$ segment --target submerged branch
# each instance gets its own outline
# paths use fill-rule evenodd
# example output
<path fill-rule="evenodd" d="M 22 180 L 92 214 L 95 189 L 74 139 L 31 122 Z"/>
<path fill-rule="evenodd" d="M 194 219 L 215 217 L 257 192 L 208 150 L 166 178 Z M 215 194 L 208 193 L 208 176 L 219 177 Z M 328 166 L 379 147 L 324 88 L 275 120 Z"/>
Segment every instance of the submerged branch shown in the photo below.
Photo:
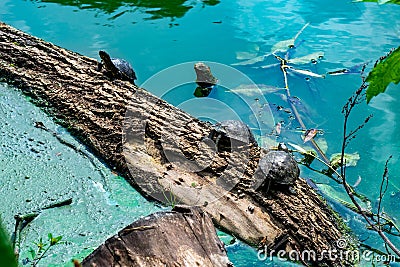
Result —
<path fill-rule="evenodd" d="M 291 94 L 288 82 L 287 75 L 287 70 L 288 66 L 287 64 L 287 60 L 286 60 L 279 56 L 274 54 L 275 58 L 277 58 L 280 62 L 280 68 L 283 74 L 287 98 L 287 101 L 291 108 L 295 117 L 301 128 L 306 130 L 308 129 L 302 119 L 295 105 L 289 100 L 291 96 Z M 326 155 L 325 154 L 318 145 L 313 138 L 310 141 L 313 147 L 320 155 L 325 163 L 329 164 L 330 162 Z"/>

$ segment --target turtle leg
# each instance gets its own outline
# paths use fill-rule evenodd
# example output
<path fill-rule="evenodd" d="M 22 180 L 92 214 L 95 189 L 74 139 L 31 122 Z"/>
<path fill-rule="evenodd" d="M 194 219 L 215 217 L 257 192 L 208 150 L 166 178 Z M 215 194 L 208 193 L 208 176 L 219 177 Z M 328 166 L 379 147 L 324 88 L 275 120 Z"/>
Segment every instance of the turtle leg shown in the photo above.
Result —
<path fill-rule="evenodd" d="M 104 51 L 99 51 L 99 55 L 102 60 L 102 64 L 103 63 L 105 68 L 109 71 L 109 73 L 112 79 L 119 78 L 120 76 L 120 72 L 115 66 L 112 62 L 110 57 L 109 54 Z"/>
<path fill-rule="evenodd" d="M 271 183 L 271 179 L 269 179 L 268 186 L 267 187 L 267 191 L 266 189 L 265 193 L 268 194 L 270 187 Z"/>
<path fill-rule="evenodd" d="M 99 73 L 102 69 L 104 64 L 101 62 L 99 62 L 96 69 Z"/>

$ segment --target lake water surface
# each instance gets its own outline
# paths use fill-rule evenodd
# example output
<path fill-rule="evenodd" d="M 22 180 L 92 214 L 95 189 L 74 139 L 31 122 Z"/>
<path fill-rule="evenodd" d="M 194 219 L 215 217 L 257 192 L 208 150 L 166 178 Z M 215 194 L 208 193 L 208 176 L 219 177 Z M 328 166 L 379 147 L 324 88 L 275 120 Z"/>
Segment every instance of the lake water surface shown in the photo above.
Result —
<path fill-rule="evenodd" d="M 328 156 L 340 152 L 343 119 L 340 111 L 346 101 L 361 84 L 359 71 L 363 63 L 368 63 L 367 71 L 371 69 L 375 60 L 384 55 L 392 48 L 400 46 L 400 5 L 378 5 L 374 3 L 355 3 L 343 0 L 272 1 L 252 0 L 212 1 L 150 1 L 34 0 L 0 0 L 0 20 L 29 33 L 66 48 L 98 59 L 98 50 L 105 50 L 115 57 L 125 58 L 133 64 L 138 78 L 137 84 L 197 117 L 214 122 L 226 119 L 241 119 L 251 127 L 265 145 L 281 141 L 307 146 L 301 139 L 302 133 L 285 99 L 284 80 L 276 58 L 269 54 L 277 48 L 276 44 L 294 37 L 304 25 L 308 25 L 296 40 L 294 49 L 290 49 L 291 66 L 298 70 L 307 70 L 324 77 L 291 71 L 288 77 L 288 83 L 299 113 L 307 128 L 318 128 L 324 132 L 315 137 Z M 355 128 L 370 114 L 374 114 L 373 118 L 348 147 L 348 153 L 357 153 L 361 156 L 356 167 L 347 168 L 349 183 L 354 184 L 361 176 L 361 182 L 356 188 L 371 199 L 371 206 L 376 205 L 384 164 L 389 155 L 394 155 L 389 165 L 390 181 L 387 195 L 384 200 L 385 212 L 395 219 L 400 219 L 400 181 L 399 174 L 400 136 L 399 111 L 400 97 L 399 86 L 391 85 L 386 93 L 376 97 L 369 105 L 361 103 L 350 121 Z M 384 250 L 382 242 L 366 230 L 363 221 L 352 212 L 335 202 L 335 198 L 342 198 L 342 189 L 326 177 L 302 168 L 302 176 L 313 179 L 358 236 L 368 244 Z M 206 60 L 220 83 L 207 98 L 197 98 L 193 96 L 195 76 L 192 63 Z M 236 266 L 283 266 L 282 262 L 259 262 L 255 251 L 240 243 L 228 246 L 229 256 Z M 137 217 L 158 209 L 146 203 L 146 208 L 127 205 L 127 209 Z M 17 106 L 20 99 L 3 90 L 0 104 L 11 104 Z M 270 134 L 277 122 L 283 124 L 279 138 Z M 12 141 L 8 130 L 1 141 L 18 145 L 22 140 Z M 264 54 L 263 60 L 249 64 L 237 64 Z M 326 75 L 345 68 L 355 72 L 343 75 Z M 316 62 L 302 59 L 313 52 Z M 65 260 L 76 255 L 72 253 L 57 257 Z M 15 168 L 12 161 L 7 163 L 11 171 Z M 261 91 L 252 92 L 255 83 Z M 233 93 L 237 88 L 248 89 Z"/>

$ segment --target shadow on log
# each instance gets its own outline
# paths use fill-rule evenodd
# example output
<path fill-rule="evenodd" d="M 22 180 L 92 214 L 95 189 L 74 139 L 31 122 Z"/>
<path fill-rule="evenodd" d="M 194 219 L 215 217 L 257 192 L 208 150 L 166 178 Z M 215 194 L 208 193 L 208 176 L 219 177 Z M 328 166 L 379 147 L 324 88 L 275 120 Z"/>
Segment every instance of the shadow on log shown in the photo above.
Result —
<path fill-rule="evenodd" d="M 103 266 L 130 266 L 134 267 L 147 266 L 159 267 L 170 266 L 190 266 L 213 267 L 226 267 L 233 266 L 227 257 L 224 245 L 217 236 L 211 218 L 199 208 L 177 207 L 173 211 L 156 213 L 141 219 L 124 228 L 116 235 L 110 238 L 82 261 L 82 267 Z"/>
<path fill-rule="evenodd" d="M 297 179 L 292 186 L 294 193 L 276 188 L 271 188 L 266 192 L 254 190 L 252 186 L 260 158 L 264 152 L 255 144 L 250 144 L 243 149 L 214 151 L 207 138 L 213 130 L 209 124 L 200 121 L 177 108 L 126 81 L 112 80 L 97 70 L 98 61 L 59 47 L 24 33 L 5 24 L 0 24 L 0 79 L 19 88 L 33 99 L 35 103 L 52 115 L 107 163 L 121 174 L 147 197 L 166 202 L 175 200 L 178 204 L 197 205 L 213 219 L 214 223 L 248 243 L 256 246 L 262 244 L 274 249 L 294 250 L 301 255 L 306 250 L 314 253 L 310 258 L 298 260 L 316 265 L 343 266 L 348 264 L 344 259 L 329 256 L 325 251 L 343 251 L 335 244 L 344 234 L 341 222 L 326 204 L 303 179 Z"/>

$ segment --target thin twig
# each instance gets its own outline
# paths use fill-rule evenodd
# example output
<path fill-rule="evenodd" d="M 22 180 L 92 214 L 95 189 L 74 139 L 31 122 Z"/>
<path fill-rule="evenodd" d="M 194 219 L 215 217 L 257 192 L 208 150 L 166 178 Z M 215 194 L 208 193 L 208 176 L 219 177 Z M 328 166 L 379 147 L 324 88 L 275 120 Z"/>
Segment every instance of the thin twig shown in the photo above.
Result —
<path fill-rule="evenodd" d="M 347 194 L 355 206 L 358 212 L 364 219 L 371 228 L 371 229 L 375 231 L 397 256 L 400 256 L 400 251 L 391 241 L 385 234 L 382 229 L 379 223 L 381 215 L 379 213 L 377 216 L 378 223 L 376 225 L 372 220 L 375 218 L 370 219 L 367 215 L 365 210 L 361 207 L 355 198 L 353 192 L 347 183 L 346 179 L 345 154 L 345 150 L 348 144 L 349 135 L 347 134 L 347 130 L 348 120 L 353 109 L 357 105 L 359 99 L 362 95 L 363 91 L 367 86 L 364 80 L 359 89 L 352 95 L 344 106 L 342 112 L 344 115 L 343 133 L 343 137 L 341 151 L 341 157 L 340 172 L 342 179 L 342 183 L 345 189 Z M 385 179 L 387 172 L 385 172 L 382 179 Z"/>
<path fill-rule="evenodd" d="M 288 66 L 287 64 L 287 60 L 286 60 L 279 56 L 274 54 L 275 58 L 279 60 L 280 62 L 280 68 L 283 74 L 284 78 L 285 88 L 287 97 L 287 101 L 291 108 L 296 119 L 300 125 L 303 129 L 308 129 L 304 123 L 300 115 L 297 110 L 296 106 L 290 101 L 291 95 L 291 94 L 288 83 L 287 74 L 287 70 Z M 325 154 L 320 148 L 313 138 L 310 141 L 312 145 L 320 155 L 325 163 L 329 164 L 330 162 L 326 155 Z"/>
<path fill-rule="evenodd" d="M 380 223 L 381 215 L 381 207 L 382 201 L 384 196 L 387 191 L 388 185 L 388 164 L 391 158 L 392 158 L 392 154 L 387 160 L 385 164 L 384 172 L 382 178 L 381 184 L 380 187 L 379 198 L 377 214 L 377 222 L 379 229 L 383 230 L 382 229 L 382 227 Z"/>

